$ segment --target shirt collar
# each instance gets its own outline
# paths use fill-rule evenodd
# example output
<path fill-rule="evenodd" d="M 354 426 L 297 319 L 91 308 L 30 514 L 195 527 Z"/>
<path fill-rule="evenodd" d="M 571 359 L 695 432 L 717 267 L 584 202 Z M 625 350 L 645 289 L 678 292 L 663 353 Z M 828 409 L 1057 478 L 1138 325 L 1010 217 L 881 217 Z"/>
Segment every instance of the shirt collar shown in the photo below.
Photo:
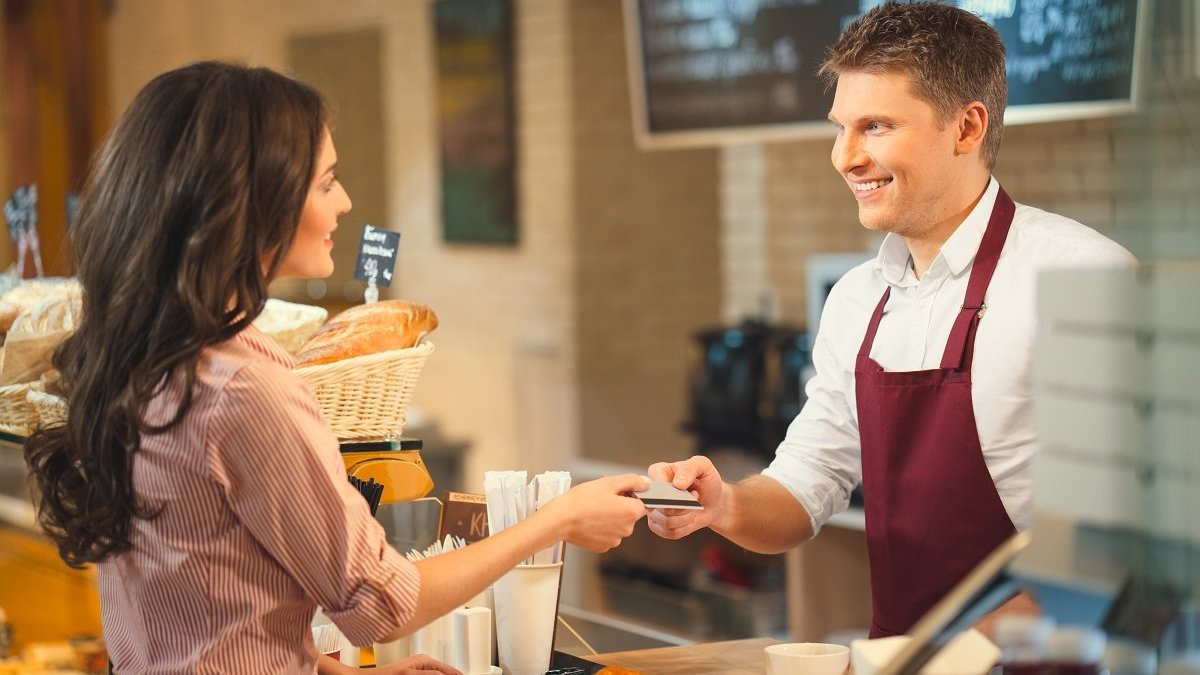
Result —
<path fill-rule="evenodd" d="M 295 358 L 285 350 L 272 338 L 251 324 L 235 337 L 257 352 L 289 369 L 295 368 Z"/>
<path fill-rule="evenodd" d="M 977 252 L 991 215 L 1000 187 L 998 181 L 993 177 L 976 205 L 943 245 L 939 254 L 952 275 L 959 276 L 970 267 Z M 874 266 L 891 286 L 904 286 L 917 282 L 912 272 L 910 252 L 903 238 L 893 233 L 887 233 L 881 246 Z"/>

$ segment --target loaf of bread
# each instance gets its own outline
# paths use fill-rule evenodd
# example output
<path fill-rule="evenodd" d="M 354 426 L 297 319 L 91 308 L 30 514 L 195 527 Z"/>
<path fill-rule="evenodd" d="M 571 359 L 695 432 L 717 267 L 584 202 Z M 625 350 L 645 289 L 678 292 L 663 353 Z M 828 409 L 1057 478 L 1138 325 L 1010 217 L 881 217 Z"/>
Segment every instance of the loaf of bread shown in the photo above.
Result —
<path fill-rule="evenodd" d="M 437 315 L 427 305 L 401 300 L 392 300 L 356 306 L 346 310 L 331 319 L 310 338 L 296 355 L 297 367 L 320 365 L 357 356 L 413 347 L 438 326 Z"/>

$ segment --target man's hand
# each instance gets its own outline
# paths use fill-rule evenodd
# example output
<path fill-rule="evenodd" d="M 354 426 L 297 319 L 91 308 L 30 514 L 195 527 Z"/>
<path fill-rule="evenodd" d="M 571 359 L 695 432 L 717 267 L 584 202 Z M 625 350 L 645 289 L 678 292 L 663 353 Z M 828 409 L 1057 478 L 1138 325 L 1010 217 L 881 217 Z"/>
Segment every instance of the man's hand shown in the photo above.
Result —
<path fill-rule="evenodd" d="M 728 520 L 729 501 L 725 484 L 710 460 L 702 456 L 695 456 L 682 462 L 652 464 L 647 470 L 651 478 L 669 482 L 677 488 L 690 491 L 699 501 L 703 510 L 664 509 L 652 509 L 646 520 L 652 532 L 666 539 L 679 539 L 705 527 L 718 527 Z"/>

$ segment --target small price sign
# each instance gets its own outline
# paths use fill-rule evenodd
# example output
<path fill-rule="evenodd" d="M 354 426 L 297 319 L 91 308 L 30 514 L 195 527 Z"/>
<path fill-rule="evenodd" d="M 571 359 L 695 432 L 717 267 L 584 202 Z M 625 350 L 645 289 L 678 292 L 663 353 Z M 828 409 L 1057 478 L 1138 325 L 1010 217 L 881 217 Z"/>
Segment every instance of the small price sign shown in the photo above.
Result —
<path fill-rule="evenodd" d="M 356 261 L 354 278 L 367 282 L 370 289 L 380 285 L 389 287 L 392 281 L 400 237 L 399 233 L 378 228 L 369 224 L 365 224 L 362 231 L 359 250 Z"/>

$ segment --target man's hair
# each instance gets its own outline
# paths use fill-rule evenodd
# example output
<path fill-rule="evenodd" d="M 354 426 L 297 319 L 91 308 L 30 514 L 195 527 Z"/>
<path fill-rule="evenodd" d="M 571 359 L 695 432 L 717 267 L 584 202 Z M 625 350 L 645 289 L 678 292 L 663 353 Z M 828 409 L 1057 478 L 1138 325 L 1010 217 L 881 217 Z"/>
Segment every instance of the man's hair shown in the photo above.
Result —
<path fill-rule="evenodd" d="M 943 125 L 963 106 L 978 99 L 986 107 L 989 118 L 981 156 L 989 170 L 994 166 L 1001 141 L 1007 96 L 1004 46 L 997 31 L 977 16 L 967 11 L 937 2 L 901 3 L 889 0 L 853 22 L 829 49 L 819 71 L 827 86 L 833 86 L 841 74 L 849 72 L 885 73 L 900 72 L 910 77 L 916 96 L 932 105 Z"/>

